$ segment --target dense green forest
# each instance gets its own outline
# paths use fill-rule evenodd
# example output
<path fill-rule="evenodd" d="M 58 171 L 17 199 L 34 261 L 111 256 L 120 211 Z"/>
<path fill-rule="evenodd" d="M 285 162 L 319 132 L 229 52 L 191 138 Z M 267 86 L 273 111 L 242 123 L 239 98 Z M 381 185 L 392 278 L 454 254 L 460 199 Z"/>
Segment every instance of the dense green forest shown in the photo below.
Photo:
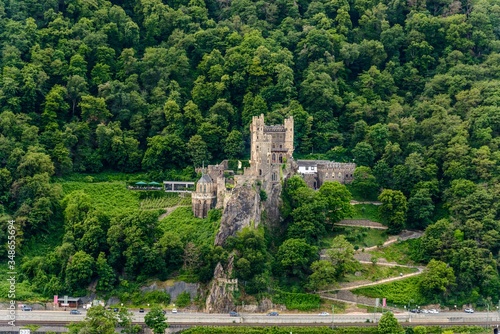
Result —
<path fill-rule="evenodd" d="M 499 259 L 500 243 L 500 149 L 500 0 L 179 0 L 12 0 L 0 2 L 0 212 L 17 220 L 19 252 L 37 249 L 37 245 L 51 245 L 19 260 L 23 279 L 31 283 L 35 291 L 45 296 L 63 292 L 79 294 L 94 282 L 95 291 L 107 293 L 121 280 L 133 281 L 152 277 L 165 278 L 182 268 L 195 280 L 209 280 L 215 263 L 226 258 L 230 249 L 214 248 L 212 235 L 199 244 L 161 228 L 157 212 L 125 212 L 115 215 L 93 208 L 90 195 L 81 191 L 67 193 L 55 179 L 78 173 L 120 172 L 145 174 L 158 181 L 173 168 L 189 179 L 201 162 L 248 158 L 248 126 L 252 116 L 264 113 L 267 123 L 278 123 L 291 114 L 295 121 L 296 156 L 325 158 L 337 161 L 354 161 L 359 165 L 351 192 L 366 194 L 398 209 L 381 213 L 395 233 L 405 227 L 426 230 L 418 245 L 420 261 L 436 260 L 435 269 L 446 272 L 447 282 L 428 281 L 428 294 L 453 302 L 476 302 L 481 298 L 500 299 Z M 288 239 L 270 249 L 264 230 L 247 231 L 230 242 L 242 254 L 254 254 L 254 258 L 240 260 L 238 275 L 252 281 L 256 293 L 266 287 L 269 275 L 298 277 L 305 288 L 321 278 L 323 262 L 311 267 L 323 228 L 314 213 L 322 205 L 321 194 L 304 209 L 296 199 L 310 199 L 312 195 L 287 191 Z M 304 263 L 286 262 L 286 249 L 301 249 Z M 215 228 L 221 213 L 213 212 L 204 224 Z M 0 240 L 6 244 L 5 225 Z M 439 261 L 449 264 L 444 270 Z"/>

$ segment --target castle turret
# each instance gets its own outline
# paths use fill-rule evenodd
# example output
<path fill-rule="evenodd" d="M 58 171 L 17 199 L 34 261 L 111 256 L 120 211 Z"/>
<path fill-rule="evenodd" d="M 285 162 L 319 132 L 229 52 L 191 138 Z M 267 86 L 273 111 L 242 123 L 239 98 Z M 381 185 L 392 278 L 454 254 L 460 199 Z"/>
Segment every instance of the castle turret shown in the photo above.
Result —
<path fill-rule="evenodd" d="M 207 215 L 209 210 L 215 207 L 217 199 L 217 185 L 208 174 L 203 174 L 196 184 L 196 191 L 192 193 L 192 203 L 193 213 L 195 217 L 201 218 L 205 218 Z"/>

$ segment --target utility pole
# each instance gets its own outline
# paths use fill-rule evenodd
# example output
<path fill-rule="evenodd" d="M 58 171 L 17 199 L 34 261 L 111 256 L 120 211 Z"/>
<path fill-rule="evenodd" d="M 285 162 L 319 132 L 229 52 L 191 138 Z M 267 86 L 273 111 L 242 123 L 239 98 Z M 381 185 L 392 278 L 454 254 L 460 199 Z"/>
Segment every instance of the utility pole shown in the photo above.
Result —
<path fill-rule="evenodd" d="M 332 303 L 332 329 L 334 329 L 334 306 Z"/>

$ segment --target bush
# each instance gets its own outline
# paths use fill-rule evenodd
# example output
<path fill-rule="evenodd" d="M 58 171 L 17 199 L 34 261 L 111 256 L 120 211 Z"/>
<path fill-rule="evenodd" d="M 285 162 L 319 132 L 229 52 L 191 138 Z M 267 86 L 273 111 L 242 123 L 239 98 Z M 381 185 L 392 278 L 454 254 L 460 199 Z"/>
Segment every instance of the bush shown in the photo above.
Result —
<path fill-rule="evenodd" d="M 190 292 L 184 291 L 178 295 L 176 300 L 175 302 L 178 307 L 185 307 L 191 304 L 191 297 L 189 293 Z"/>
<path fill-rule="evenodd" d="M 267 199 L 267 193 L 265 192 L 266 191 L 261 189 L 260 191 L 260 195 L 261 201 L 266 201 Z"/>
<path fill-rule="evenodd" d="M 310 310 L 317 309 L 320 304 L 320 297 L 317 295 L 301 293 L 293 293 L 281 291 L 277 291 L 272 297 L 273 303 L 278 304 L 283 304 L 289 309 L 296 309 L 302 311 L 306 311 Z"/>

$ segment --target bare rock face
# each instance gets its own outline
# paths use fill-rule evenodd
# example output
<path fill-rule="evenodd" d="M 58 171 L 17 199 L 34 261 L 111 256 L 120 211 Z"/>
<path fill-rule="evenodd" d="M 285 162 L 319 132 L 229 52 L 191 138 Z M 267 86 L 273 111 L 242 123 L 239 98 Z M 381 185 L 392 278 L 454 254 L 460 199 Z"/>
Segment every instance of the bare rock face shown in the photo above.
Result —
<path fill-rule="evenodd" d="M 252 224 L 255 228 L 260 222 L 261 218 L 260 201 L 260 197 L 256 190 L 250 185 L 245 185 L 247 184 L 235 188 L 224 210 L 221 220 L 220 228 L 215 240 L 215 245 L 222 246 L 228 237 L 236 235 L 237 232 Z"/>
<path fill-rule="evenodd" d="M 214 271 L 214 278 L 212 281 L 210 291 L 206 300 L 206 311 L 210 313 L 227 313 L 234 310 L 235 306 L 233 300 L 233 292 L 238 289 L 238 284 L 237 279 L 229 279 L 233 270 L 233 266 L 234 256 L 231 254 L 227 268 L 227 274 L 220 262 L 217 265 Z"/>

